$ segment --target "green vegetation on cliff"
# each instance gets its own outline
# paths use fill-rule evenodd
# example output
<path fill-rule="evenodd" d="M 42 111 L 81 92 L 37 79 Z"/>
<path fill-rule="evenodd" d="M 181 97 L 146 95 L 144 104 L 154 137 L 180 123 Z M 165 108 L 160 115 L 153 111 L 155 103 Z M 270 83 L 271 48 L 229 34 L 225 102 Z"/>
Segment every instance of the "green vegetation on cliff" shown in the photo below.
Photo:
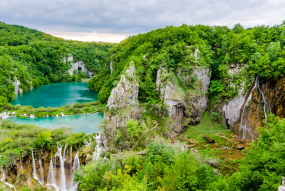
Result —
<path fill-rule="evenodd" d="M 155 90 L 155 83 L 157 71 L 160 67 L 167 68 L 172 71 L 183 69 L 188 75 L 195 65 L 210 65 L 212 73 L 211 93 L 227 92 L 226 97 L 234 97 L 238 88 L 242 82 L 251 83 L 253 78 L 257 75 L 261 77 L 276 78 L 284 74 L 285 60 L 285 23 L 271 27 L 267 26 L 259 26 L 245 29 L 238 23 L 232 30 L 227 27 L 215 26 L 205 26 L 201 25 L 191 26 L 183 25 L 179 27 L 167 27 L 163 29 L 159 29 L 143 34 L 130 37 L 112 48 L 108 53 L 110 58 L 104 65 L 100 73 L 89 81 L 89 87 L 99 92 L 99 98 L 101 102 L 106 102 L 112 88 L 116 86 L 122 74 L 131 60 L 134 62 L 140 82 L 139 99 L 144 102 L 153 99 L 158 99 Z M 235 78 L 234 81 L 235 86 L 230 86 L 231 81 L 227 72 L 231 65 L 243 65 L 246 73 L 250 75 L 248 78 Z M 196 48 L 198 48 L 197 55 L 200 57 L 197 62 L 194 55 Z M 111 74 L 111 67 L 113 71 Z"/>
<path fill-rule="evenodd" d="M 0 90 L 0 96 L 6 97 L 11 101 L 14 97 L 14 86 L 12 83 L 19 79 L 20 83 L 20 87 L 24 92 L 28 91 L 32 86 L 34 88 L 42 85 L 51 83 L 75 81 L 81 80 L 81 77 L 87 77 L 83 75 L 71 75 L 67 72 L 70 67 L 69 62 L 63 62 L 68 59 L 70 52 L 73 56 L 74 62 L 81 61 L 85 64 L 85 67 L 96 75 L 100 70 L 102 64 L 104 63 L 108 49 L 113 46 L 113 44 L 107 43 L 82 42 L 78 41 L 67 40 L 49 35 L 39 31 L 16 25 L 10 25 L 0 22 L 0 66 L 2 69 L 0 73 L 0 81 L 1 85 Z"/>

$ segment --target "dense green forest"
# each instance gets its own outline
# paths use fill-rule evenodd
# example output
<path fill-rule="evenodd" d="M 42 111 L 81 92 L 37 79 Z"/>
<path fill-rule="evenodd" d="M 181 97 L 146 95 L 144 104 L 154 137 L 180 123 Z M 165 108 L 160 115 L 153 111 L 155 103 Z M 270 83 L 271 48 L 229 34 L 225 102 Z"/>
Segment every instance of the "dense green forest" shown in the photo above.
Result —
<path fill-rule="evenodd" d="M 72 53 L 74 62 L 79 61 L 83 61 L 87 69 L 95 75 L 99 72 L 101 67 L 105 60 L 109 48 L 114 45 L 110 43 L 104 43 L 84 42 L 68 40 L 52 36 L 36 30 L 16 25 L 10 25 L 0 22 L 0 66 L 2 69 L 0 72 L 1 85 L 0 90 L 0 96 L 6 97 L 9 101 L 14 98 L 14 85 L 11 83 L 16 81 L 15 76 L 21 82 L 20 87 L 24 92 L 28 91 L 32 86 L 34 88 L 42 85 L 51 83 L 75 81 L 80 81 L 84 75 L 69 75 L 67 71 L 71 67 L 63 61 Z"/>
<path fill-rule="evenodd" d="M 256 144 L 252 142 L 252 148 L 245 151 L 246 155 L 239 165 L 239 172 L 235 173 L 230 176 L 226 176 L 216 175 L 213 169 L 208 165 L 210 164 L 219 166 L 217 159 L 209 157 L 209 153 L 194 153 L 187 150 L 183 152 L 180 147 L 171 146 L 166 143 L 159 143 L 154 141 L 147 146 L 147 150 L 144 156 L 133 154 L 128 155 L 127 157 L 122 159 L 111 156 L 110 160 L 106 162 L 102 161 L 95 163 L 88 164 L 79 170 L 76 174 L 76 179 L 80 181 L 80 190 L 161 190 L 165 191 L 180 190 L 194 190 L 221 191 L 237 191 L 276 190 L 281 183 L 281 178 L 284 173 L 284 164 L 285 160 L 284 153 L 284 144 L 285 120 L 280 120 L 271 113 L 267 120 L 266 126 L 270 127 L 270 131 L 265 128 L 259 128 L 260 136 Z"/>
<path fill-rule="evenodd" d="M 221 97 L 225 100 L 236 96 L 242 83 L 246 84 L 244 89 L 250 88 L 256 76 L 274 81 L 285 74 L 285 21 L 281 24 L 273 26 L 259 26 L 244 29 L 239 23 L 231 29 L 223 26 L 185 25 L 178 27 L 171 26 L 130 37 L 116 45 L 104 43 L 89 43 L 74 41 L 68 41 L 20 26 L 1 24 L 0 64 L 3 69 L 0 73 L 0 108 L 12 111 L 16 111 L 16 115 L 27 113 L 40 117 L 44 115 L 69 114 L 81 114 L 85 112 L 105 111 L 105 118 L 100 126 L 103 132 L 110 131 L 113 137 L 108 140 L 115 149 L 103 150 L 98 161 L 85 163 L 74 175 L 74 181 L 79 182 L 79 190 L 86 191 L 93 190 L 110 191 L 121 190 L 168 191 L 181 190 L 234 191 L 277 190 L 285 171 L 285 157 L 284 153 L 285 137 L 285 120 L 277 117 L 271 113 L 263 120 L 263 127 L 258 128 L 259 137 L 253 142 L 237 138 L 231 130 L 226 128 L 219 111 L 212 112 L 211 108 Z M 184 90 L 191 91 L 198 76 L 190 77 L 195 66 L 211 68 L 211 83 L 209 89 L 209 108 L 203 114 L 203 119 L 197 124 L 189 125 L 185 132 L 174 139 L 164 136 L 171 128 L 170 118 L 167 114 L 167 109 L 155 85 L 159 68 L 166 68 L 169 73 L 167 77 L 175 78 Z M 56 145 L 67 145 L 78 151 L 86 139 L 93 140 L 80 151 L 93 152 L 96 142 L 93 136 L 82 133 L 70 133 L 68 129 L 58 129 L 50 130 L 32 125 L 18 125 L 8 120 L 2 120 L 0 126 L 0 165 L 9 168 L 23 157 L 28 156 L 34 147 L 52 154 L 56 149 Z M 60 82 L 77 81 L 81 76 L 67 74 L 68 66 L 62 59 L 68 57 L 70 52 L 76 61 L 83 60 L 89 70 L 96 74 L 88 83 L 89 88 L 99 92 L 99 102 L 95 102 L 63 106 L 59 108 L 34 108 L 27 106 L 12 106 L 6 102 L 13 99 L 14 86 L 11 82 L 16 75 L 25 93 L 31 87 L 36 87 L 44 84 Z M 135 74 L 139 82 L 138 98 L 141 105 L 131 105 L 127 107 L 108 110 L 105 106 L 113 88 L 117 86 L 122 74 L 128 69 L 132 60 L 135 67 Z M 231 65 L 238 65 L 244 68 L 241 74 L 229 76 L 228 71 Z M 119 126 L 126 116 L 129 117 L 125 126 Z M 107 119 L 113 118 L 117 124 L 107 124 Z M 216 141 L 208 144 L 206 135 Z M 238 152 L 241 158 L 230 158 Z M 137 116 L 137 120 L 133 120 L 131 116 Z"/>
<path fill-rule="evenodd" d="M 271 27 L 267 26 L 259 26 L 245 29 L 238 23 L 232 30 L 225 26 L 209 26 L 199 25 L 193 26 L 183 25 L 179 27 L 170 26 L 163 29 L 154 30 L 145 34 L 130 37 L 112 48 L 109 52 L 109 62 L 106 62 L 100 73 L 89 82 L 89 87 L 99 92 L 99 100 L 105 104 L 112 89 L 120 79 L 120 77 L 132 59 L 134 62 L 140 83 L 139 92 L 139 97 L 140 101 L 146 102 L 159 99 L 155 90 L 155 83 L 157 71 L 161 66 L 173 71 L 183 68 L 186 72 L 191 73 L 191 67 L 186 68 L 188 63 L 196 65 L 209 65 L 212 72 L 212 76 L 210 92 L 225 94 L 224 96 L 232 97 L 237 94 L 236 89 L 228 89 L 227 93 L 224 93 L 225 87 L 229 82 L 227 72 L 229 64 L 245 64 L 247 73 L 253 78 L 258 74 L 261 77 L 267 77 L 276 79 L 284 74 L 285 64 L 285 23 Z M 235 78 L 233 84 L 240 85 L 243 79 L 248 86 L 252 80 Z M 196 48 L 198 48 L 199 62 L 196 61 L 193 54 Z M 112 63 L 113 71 L 111 75 L 110 63 Z"/>

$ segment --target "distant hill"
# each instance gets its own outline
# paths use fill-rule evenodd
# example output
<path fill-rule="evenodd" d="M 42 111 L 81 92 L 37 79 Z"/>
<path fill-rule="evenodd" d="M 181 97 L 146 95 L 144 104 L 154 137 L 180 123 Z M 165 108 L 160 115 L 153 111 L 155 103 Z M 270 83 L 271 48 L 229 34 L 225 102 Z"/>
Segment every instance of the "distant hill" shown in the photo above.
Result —
<path fill-rule="evenodd" d="M 67 40 L 47 34 L 37 30 L 17 25 L 10 25 L 0 21 L 0 66 L 2 69 L 0 72 L 0 96 L 7 97 L 9 101 L 13 99 L 15 94 L 25 92 L 32 88 L 51 83 L 75 81 L 80 81 L 82 77 L 86 77 L 83 72 L 79 72 L 75 75 L 69 74 L 68 71 L 71 67 L 71 63 L 81 61 L 84 63 L 86 69 L 95 75 L 100 71 L 101 67 L 105 60 L 108 50 L 115 44 L 101 42 L 97 43 L 93 42 L 86 42 Z M 73 59 L 68 60 L 72 55 Z"/>

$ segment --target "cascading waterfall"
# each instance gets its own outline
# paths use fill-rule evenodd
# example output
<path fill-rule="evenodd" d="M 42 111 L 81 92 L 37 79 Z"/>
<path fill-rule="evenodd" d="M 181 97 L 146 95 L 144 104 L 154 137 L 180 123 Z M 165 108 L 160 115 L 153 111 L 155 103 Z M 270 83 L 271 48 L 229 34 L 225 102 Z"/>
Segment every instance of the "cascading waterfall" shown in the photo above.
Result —
<path fill-rule="evenodd" d="M 62 113 L 64 112 L 61 112 L 61 116 L 66 116 Z"/>
<path fill-rule="evenodd" d="M 255 84 L 251 91 L 245 104 L 244 103 L 243 112 L 243 119 L 239 129 L 239 134 L 240 138 L 246 139 L 246 135 L 248 132 L 251 136 L 253 141 L 254 139 L 253 135 L 251 131 L 251 127 L 247 124 L 248 122 L 247 118 L 246 117 L 246 107 L 248 107 L 252 98 L 252 94 L 254 89 L 258 88 L 261 93 L 264 104 L 263 108 L 265 117 L 266 119 L 267 117 L 266 109 L 268 104 L 267 105 L 267 100 L 263 92 L 259 86 L 259 78 L 257 75 L 255 82 Z"/>
<path fill-rule="evenodd" d="M 47 186 L 49 186 L 49 185 L 54 187 L 56 191 L 59 191 L 59 189 L 56 185 L 56 170 L 53 164 L 53 158 L 51 158 L 49 169 L 47 182 Z"/>
<path fill-rule="evenodd" d="M 38 150 L 38 155 L 40 170 L 40 184 L 43 185 L 44 183 L 44 174 L 42 165 L 42 161 L 40 152 Z"/>
<path fill-rule="evenodd" d="M 78 188 L 77 187 L 78 183 L 77 182 L 74 186 L 73 179 L 73 175 L 75 171 L 79 169 L 80 165 L 80 163 L 78 155 L 80 149 L 79 149 L 76 154 L 74 158 L 73 166 L 72 171 L 71 179 L 70 184 L 71 182 L 70 186 L 71 190 L 74 190 L 74 187 Z"/>
<path fill-rule="evenodd" d="M 15 191 L 17 191 L 15 187 L 11 184 L 7 182 L 5 182 L 5 173 L 3 169 L 3 166 L 1 166 L 1 181 L 5 184 L 11 188 L 9 189 L 14 188 Z"/>
<path fill-rule="evenodd" d="M 96 161 L 99 159 L 101 152 L 102 149 L 99 145 L 98 143 L 95 148 L 95 150 L 93 154 L 93 158 L 95 162 Z"/>
<path fill-rule="evenodd" d="M 64 160 L 63 155 L 65 154 L 62 154 L 62 147 L 57 147 L 58 149 L 58 154 L 60 161 L 60 184 L 59 186 L 60 190 L 66 190 L 66 182 L 65 173 L 64 164 Z"/>
<path fill-rule="evenodd" d="M 33 171 L 33 178 L 39 182 L 41 185 L 41 183 L 38 178 L 36 170 L 36 166 L 33 152 L 33 148 L 32 150 L 32 157 Z"/>
<path fill-rule="evenodd" d="M 67 182 L 66 180 L 64 164 L 65 162 L 67 144 L 63 147 L 65 148 L 57 146 L 57 152 L 54 157 L 55 158 L 51 158 L 49 168 L 47 183 L 48 186 L 52 186 L 54 187 L 56 191 L 76 191 L 78 187 L 78 183 L 73 182 L 74 172 L 79 169 L 80 165 L 79 155 L 78 157 L 79 152 L 82 147 L 78 150 L 74 158 L 73 163 L 72 162 L 72 148 L 70 148 L 70 170 L 67 171 L 71 173 L 70 180 L 70 182 Z M 95 150 L 93 154 L 94 161 L 96 161 L 99 159 L 102 148 L 101 148 L 98 143 L 95 148 Z M 59 182 L 57 182 L 56 177 L 56 157 L 58 156 L 60 160 L 60 163 Z M 86 141 L 87 144 L 90 145 L 87 140 Z"/>

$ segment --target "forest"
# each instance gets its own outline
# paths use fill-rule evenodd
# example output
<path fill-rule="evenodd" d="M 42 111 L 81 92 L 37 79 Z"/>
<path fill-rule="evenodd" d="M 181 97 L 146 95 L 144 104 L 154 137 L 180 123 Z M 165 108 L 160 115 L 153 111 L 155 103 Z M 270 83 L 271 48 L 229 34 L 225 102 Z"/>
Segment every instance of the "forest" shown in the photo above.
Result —
<path fill-rule="evenodd" d="M 72 53 L 74 61 L 83 61 L 87 69 L 95 75 L 99 72 L 101 67 L 105 60 L 108 49 L 115 44 L 99 42 L 83 42 L 70 40 L 66 40 L 32 29 L 16 25 L 10 25 L 0 22 L 0 66 L 2 69 L 0 72 L 1 85 L 0 92 L 0 96 L 7 98 L 10 102 L 14 97 L 14 87 L 11 82 L 15 82 L 15 78 L 21 82 L 20 87 L 25 92 L 31 88 L 35 88 L 45 84 L 61 82 L 80 81 L 82 77 L 87 77 L 81 73 L 78 75 L 69 75 L 67 71 L 71 67 L 63 61 Z"/>
<path fill-rule="evenodd" d="M 81 166 L 74 172 L 73 181 L 78 183 L 78 190 L 87 191 L 112 191 L 125 190 L 162 191 L 189 190 L 198 191 L 202 190 L 211 191 L 265 191 L 270 190 L 275 191 L 281 185 L 285 170 L 285 125 L 283 105 L 283 86 L 277 87 L 278 93 L 275 99 L 282 109 L 269 109 L 265 107 L 274 101 L 263 99 L 273 94 L 262 94 L 267 82 L 276 85 L 278 81 L 284 82 L 285 64 L 285 21 L 280 25 L 245 28 L 237 23 L 232 29 L 225 26 L 183 25 L 178 27 L 170 26 L 129 37 L 118 44 L 82 42 L 65 40 L 34 30 L 19 26 L 0 23 L 0 65 L 4 69 L 0 71 L 0 109 L 12 112 L 19 116 L 25 114 L 41 117 L 46 115 L 73 114 L 82 114 L 86 112 L 104 112 L 104 118 L 100 125 L 101 134 L 106 141 L 98 159 L 94 162 L 91 156 L 98 145 L 94 134 L 73 133 L 67 128 L 50 130 L 32 125 L 16 124 L 9 120 L 2 120 L 0 126 L 0 164 L 6 170 L 19 168 L 19 163 L 30 163 L 34 149 L 46 156 L 45 163 L 55 156 L 56 165 L 59 169 L 59 155 L 65 155 L 65 150 L 56 156 L 57 151 L 65 146 L 72 159 L 78 156 Z M 68 75 L 68 66 L 63 61 L 71 53 L 76 61 L 83 61 L 94 76 L 88 81 L 88 87 L 98 93 L 99 101 L 63 106 L 59 108 L 33 108 L 29 106 L 12 105 L 7 103 L 14 98 L 14 85 L 10 82 L 15 76 L 21 80 L 23 91 L 28 91 L 30 87 L 36 87 L 50 83 L 77 81 L 84 76 Z M 174 138 L 169 136 L 169 132 L 176 128 L 174 121 L 169 114 L 165 102 L 156 84 L 159 71 L 167 71 L 167 75 L 161 77 L 163 82 L 172 81 L 187 95 L 186 100 L 197 93 L 195 88 L 201 89 L 197 75 L 192 75 L 197 67 L 209 69 L 209 88 L 205 94 L 208 99 L 200 120 L 193 122 L 191 111 L 186 104 L 181 123 L 183 130 Z M 250 139 L 239 137 L 239 130 L 230 128 L 221 108 L 229 101 L 238 96 L 246 97 L 241 106 L 242 119 L 247 118 L 246 107 L 252 110 L 253 116 L 258 116 L 262 124 L 257 129 L 258 137 Z M 119 85 L 117 92 L 132 92 L 132 87 L 123 91 L 125 87 L 122 81 L 138 85 L 138 104 L 130 104 L 125 107 L 109 107 L 108 101 L 113 90 Z M 33 181 L 36 188 L 20 184 L 16 175 L 11 172 L 10 181 L 22 190 L 47 190 L 48 188 Z M 234 67 L 240 67 L 239 73 L 228 74 Z M 130 74 L 130 67 L 135 68 L 133 79 Z M 259 108 L 255 110 L 251 104 L 256 102 Z M 194 107 L 198 114 L 199 106 Z M 65 163 L 71 169 L 72 165 Z M 263 86 L 256 85 L 260 82 Z M 238 91 L 243 87 L 243 92 Z"/>
<path fill-rule="evenodd" d="M 236 90 L 229 88 L 225 94 L 225 85 L 228 84 L 227 67 L 228 64 L 246 64 L 248 72 L 253 79 L 258 74 L 260 77 L 276 79 L 284 74 L 285 64 L 285 23 L 271 27 L 267 26 L 258 26 L 251 28 L 244 29 L 240 24 L 236 24 L 233 29 L 223 26 L 209 26 L 199 25 L 193 26 L 183 25 L 179 27 L 170 26 L 163 29 L 154 30 L 145 34 L 130 37 L 117 45 L 111 48 L 109 52 L 109 62 L 106 62 L 102 69 L 97 76 L 93 77 L 89 83 L 89 87 L 99 92 L 99 98 L 102 103 L 106 102 L 111 92 L 112 88 L 116 86 L 122 74 L 128 65 L 130 61 L 134 61 L 140 83 L 139 90 L 139 100 L 143 102 L 151 102 L 159 99 L 155 91 L 155 82 L 157 71 L 161 66 L 174 71 L 181 67 L 191 73 L 191 68 L 186 68 L 187 63 L 193 63 L 197 65 L 209 65 L 212 71 L 210 91 L 211 94 L 220 93 L 227 97 L 232 97 L 236 94 Z M 195 63 L 195 59 L 194 55 L 189 54 L 197 48 L 199 49 L 199 63 Z M 233 83 L 238 85 L 244 80 L 248 86 L 252 79 L 236 79 Z M 112 62 L 113 72 L 110 72 L 110 64 Z"/>

